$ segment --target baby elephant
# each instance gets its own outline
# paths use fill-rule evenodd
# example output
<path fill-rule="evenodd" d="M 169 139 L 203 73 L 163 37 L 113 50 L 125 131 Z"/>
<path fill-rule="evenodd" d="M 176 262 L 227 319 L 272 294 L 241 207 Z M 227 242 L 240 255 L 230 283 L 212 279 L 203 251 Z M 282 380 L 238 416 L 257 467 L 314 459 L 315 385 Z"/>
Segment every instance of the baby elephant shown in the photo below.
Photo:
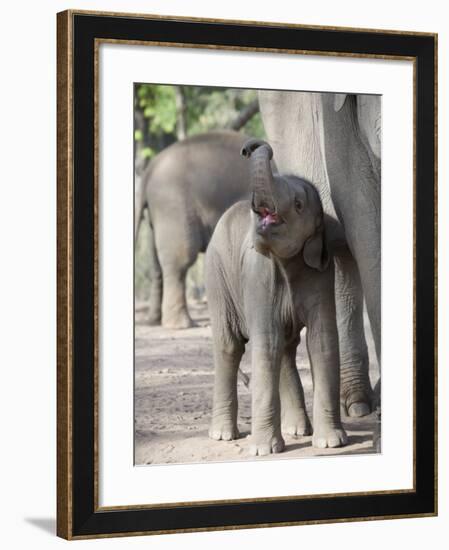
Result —
<path fill-rule="evenodd" d="M 242 155 L 251 159 L 250 171 L 252 200 L 239 202 L 226 211 L 219 221 L 209 245 L 206 257 L 206 286 L 212 325 L 215 366 L 215 377 L 212 420 L 209 435 L 216 440 L 230 440 L 239 437 L 237 425 L 237 373 L 246 342 L 251 341 L 252 381 L 252 420 L 251 455 L 262 455 L 281 452 L 285 446 L 281 431 L 293 435 L 309 435 L 312 431 L 305 407 L 303 390 L 296 366 L 295 356 L 302 328 L 307 327 L 307 344 L 314 384 L 313 417 L 313 446 L 320 448 L 344 446 L 348 441 L 340 419 L 339 352 L 335 310 L 333 262 L 329 262 L 324 231 L 323 211 L 319 196 L 314 186 L 298 177 L 273 175 L 270 163 L 273 153 L 270 145 L 260 140 L 249 140 L 242 148 Z"/>

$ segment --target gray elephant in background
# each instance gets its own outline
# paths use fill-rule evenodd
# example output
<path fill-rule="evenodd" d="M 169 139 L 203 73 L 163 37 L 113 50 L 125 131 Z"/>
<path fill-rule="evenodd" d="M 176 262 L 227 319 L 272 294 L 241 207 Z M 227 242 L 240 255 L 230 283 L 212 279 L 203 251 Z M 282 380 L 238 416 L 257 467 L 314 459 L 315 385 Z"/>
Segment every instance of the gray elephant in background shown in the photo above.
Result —
<path fill-rule="evenodd" d="M 141 222 L 144 209 L 148 208 L 150 231 L 150 307 L 149 324 L 161 324 L 168 328 L 182 329 L 193 325 L 186 303 L 185 282 L 187 271 L 195 261 L 199 252 L 205 251 L 220 216 L 230 206 L 248 195 L 249 177 L 249 166 L 240 156 L 240 149 L 247 138 L 242 134 L 230 131 L 217 131 L 194 136 L 167 147 L 150 162 L 142 177 L 142 191 L 136 205 L 135 222 L 135 239 Z"/>
<path fill-rule="evenodd" d="M 342 383 L 341 396 L 343 408 L 351 416 L 362 416 L 372 411 L 380 397 L 380 384 L 373 396 L 368 373 L 369 361 L 363 323 L 363 297 L 365 297 L 378 360 L 380 367 L 381 339 L 380 327 L 381 309 L 381 219 L 380 215 L 381 129 L 381 101 L 379 96 L 277 91 L 259 91 L 259 100 L 262 117 L 267 135 L 273 148 L 279 172 L 307 179 L 319 189 L 325 213 L 333 220 L 327 235 L 335 250 L 336 302 Z"/>
<path fill-rule="evenodd" d="M 213 407 L 209 436 L 216 440 L 229 440 L 239 437 L 237 422 L 237 374 L 246 343 L 251 342 L 252 384 L 252 430 L 250 451 L 254 456 L 281 452 L 284 447 L 282 432 L 297 435 L 311 433 L 311 425 L 305 409 L 304 394 L 296 365 L 296 352 L 302 327 L 307 327 L 307 345 L 314 383 L 313 412 L 313 445 L 319 448 L 343 446 L 348 440 L 340 420 L 340 389 L 339 352 L 334 295 L 334 265 L 329 260 L 323 211 L 319 195 L 314 186 L 302 179 L 292 176 L 281 177 L 273 175 L 270 162 L 273 152 L 268 144 L 259 140 L 249 140 L 242 149 L 242 154 L 250 159 L 252 200 L 239 202 L 228 210 L 219 221 L 206 253 L 206 286 L 212 326 L 215 368 Z"/>

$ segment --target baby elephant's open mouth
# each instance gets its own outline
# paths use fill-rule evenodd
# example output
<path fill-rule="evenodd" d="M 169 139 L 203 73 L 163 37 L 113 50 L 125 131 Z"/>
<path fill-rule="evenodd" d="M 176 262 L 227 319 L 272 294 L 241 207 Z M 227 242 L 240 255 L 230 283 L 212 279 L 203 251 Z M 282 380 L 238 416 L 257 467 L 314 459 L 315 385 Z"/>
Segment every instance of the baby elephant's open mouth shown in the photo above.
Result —
<path fill-rule="evenodd" d="M 270 226 L 279 225 L 282 221 L 279 216 L 275 211 L 271 211 L 265 207 L 260 207 L 257 209 L 257 213 L 260 219 L 259 224 L 260 229 L 264 230 Z"/>

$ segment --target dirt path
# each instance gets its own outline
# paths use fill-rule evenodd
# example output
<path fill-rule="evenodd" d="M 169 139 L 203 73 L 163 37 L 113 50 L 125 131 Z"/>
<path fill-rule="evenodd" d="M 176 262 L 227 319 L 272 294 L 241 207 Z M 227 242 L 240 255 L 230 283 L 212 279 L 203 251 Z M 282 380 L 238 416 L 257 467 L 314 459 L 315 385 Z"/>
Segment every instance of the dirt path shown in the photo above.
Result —
<path fill-rule="evenodd" d="M 207 436 L 212 403 L 213 365 L 211 342 L 211 332 L 205 303 L 190 305 L 191 314 L 200 327 L 178 331 L 168 330 L 161 327 L 150 327 L 145 323 L 146 311 L 139 303 L 136 311 L 135 352 L 135 464 L 178 463 L 239 460 L 248 459 L 248 435 L 250 431 L 250 393 L 239 378 L 238 384 L 239 402 L 238 424 L 242 437 L 235 441 L 227 442 L 210 440 Z M 372 441 L 376 424 L 374 414 L 360 419 L 342 418 L 349 437 L 349 445 L 341 449 L 321 450 L 311 448 L 311 437 L 285 437 L 286 449 L 282 455 L 273 455 L 267 458 L 307 457 L 330 454 L 357 454 L 374 452 Z M 297 362 L 305 392 L 307 409 L 310 415 L 312 385 L 309 366 L 304 343 L 298 347 Z M 242 363 L 243 371 L 249 374 L 250 368 L 247 352 Z M 377 366 L 370 364 L 370 375 L 374 383 L 377 378 Z M 370 356 L 374 358 L 372 342 L 369 338 Z"/>

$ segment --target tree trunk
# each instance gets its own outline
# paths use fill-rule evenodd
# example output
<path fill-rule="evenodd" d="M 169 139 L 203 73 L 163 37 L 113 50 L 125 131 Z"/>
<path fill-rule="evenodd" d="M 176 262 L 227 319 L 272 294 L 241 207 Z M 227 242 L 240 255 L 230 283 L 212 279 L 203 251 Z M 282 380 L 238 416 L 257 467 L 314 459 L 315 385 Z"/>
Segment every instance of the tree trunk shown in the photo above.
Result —
<path fill-rule="evenodd" d="M 184 92 L 182 86 L 175 86 L 176 107 L 177 111 L 177 139 L 181 140 L 185 139 L 187 135 L 186 122 L 186 104 Z"/>

